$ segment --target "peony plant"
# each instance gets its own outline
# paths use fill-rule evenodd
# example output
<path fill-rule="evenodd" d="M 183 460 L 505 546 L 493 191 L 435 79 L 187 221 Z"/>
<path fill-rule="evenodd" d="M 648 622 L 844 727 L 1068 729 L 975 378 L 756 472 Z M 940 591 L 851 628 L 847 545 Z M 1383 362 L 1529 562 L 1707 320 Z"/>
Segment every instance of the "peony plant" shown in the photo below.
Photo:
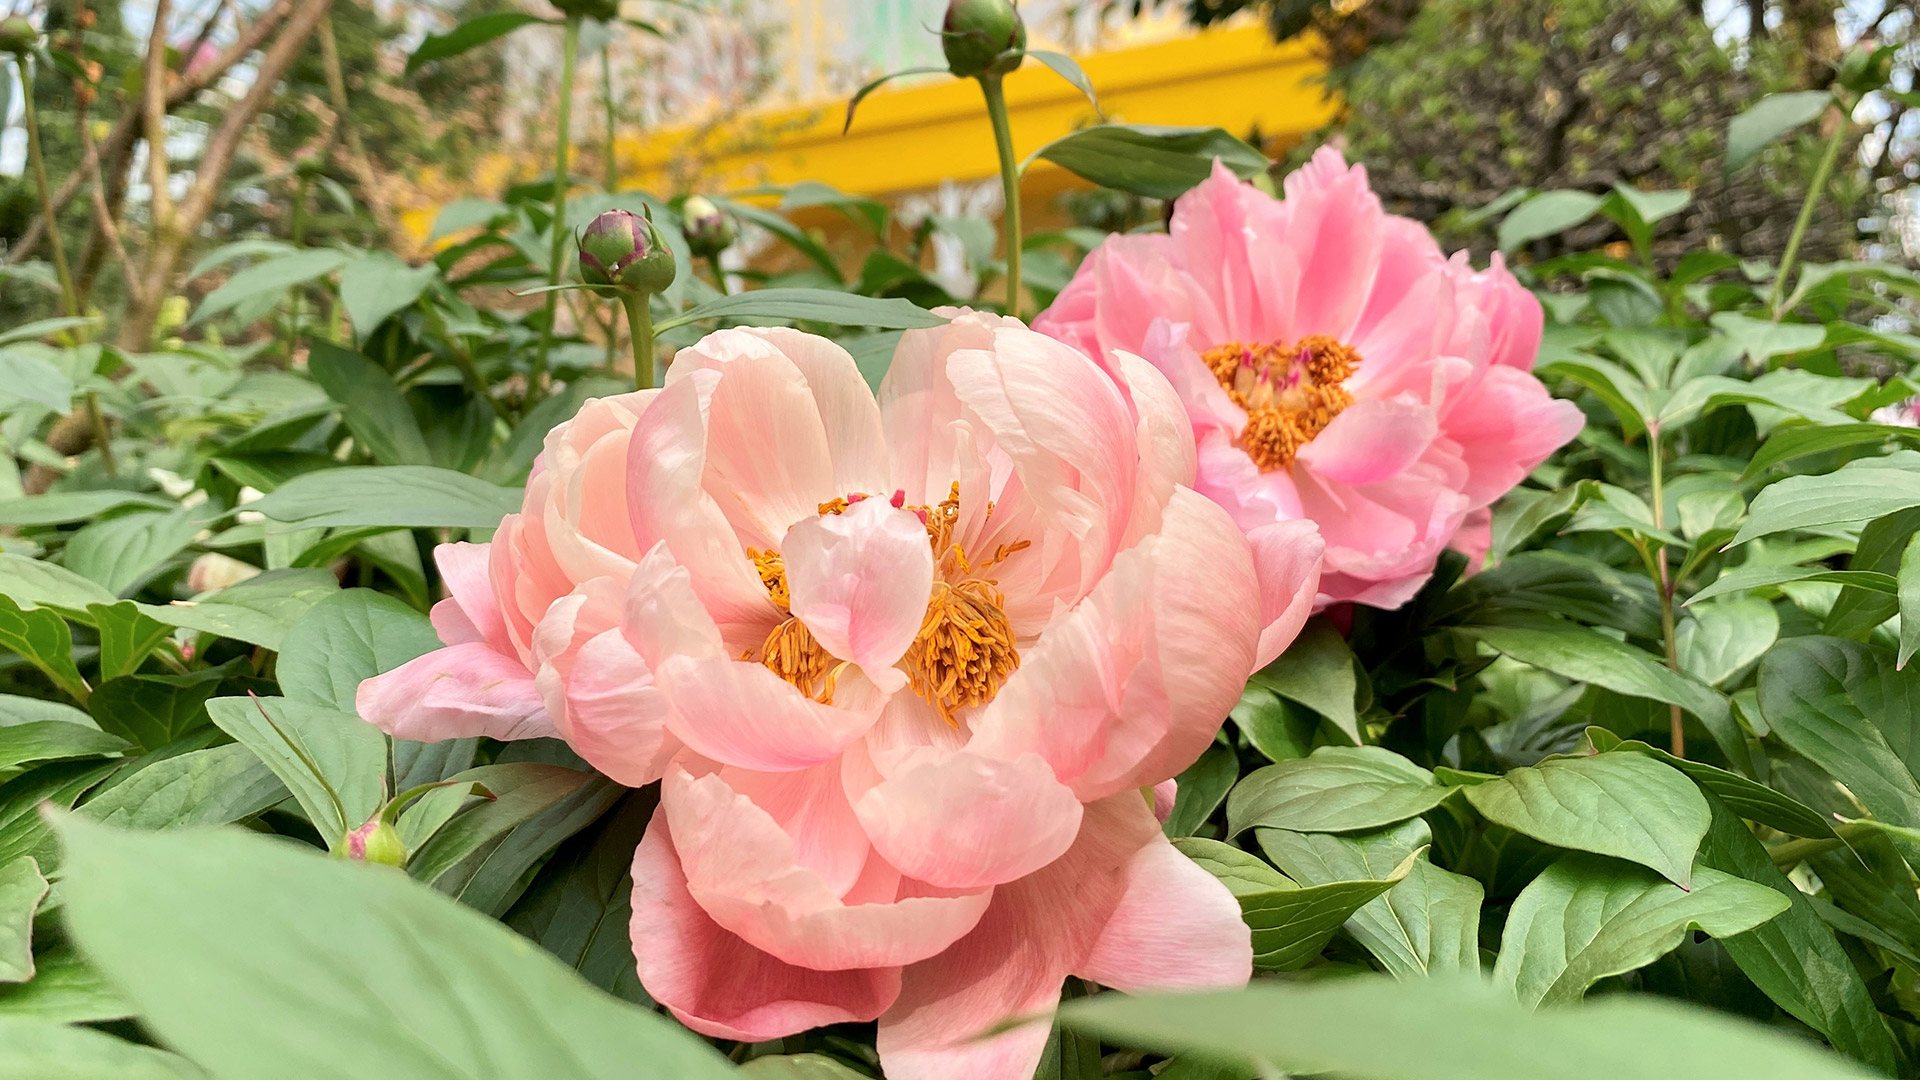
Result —
<path fill-rule="evenodd" d="M 982 1040 L 998 1023 L 1050 1012 L 1069 973 L 1122 989 L 1236 986 L 1250 975 L 1250 934 L 1227 887 L 1170 846 L 1160 829 L 1176 775 L 1205 750 L 1247 678 L 1297 634 L 1316 595 L 1321 544 L 1311 522 L 1272 523 L 1247 535 L 1192 487 L 1196 458 L 1185 412 L 1162 373 L 1126 353 L 1102 365 L 1006 316 L 952 309 L 950 324 L 905 334 L 876 401 L 845 349 L 793 329 L 720 330 L 678 354 L 663 389 L 591 401 L 549 435 L 520 512 L 505 519 L 490 544 L 447 544 L 437 556 L 451 593 L 432 613 L 443 647 L 360 686 L 359 714 L 403 739 L 560 737 L 604 774 L 632 787 L 662 781 L 660 806 L 634 857 L 632 939 L 642 984 L 688 1026 L 710 1035 L 758 1042 L 837 1022 L 879 1020 L 879 1053 L 894 1078 L 1028 1077 L 1048 1032 L 1033 1023 Z"/>

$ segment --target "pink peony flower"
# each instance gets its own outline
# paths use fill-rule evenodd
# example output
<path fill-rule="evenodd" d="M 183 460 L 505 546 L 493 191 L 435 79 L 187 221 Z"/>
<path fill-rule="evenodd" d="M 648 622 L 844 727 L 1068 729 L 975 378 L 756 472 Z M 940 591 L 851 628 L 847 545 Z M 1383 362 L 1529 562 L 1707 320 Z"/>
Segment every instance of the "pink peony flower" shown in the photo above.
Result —
<path fill-rule="evenodd" d="M 1543 330 L 1540 305 L 1496 260 L 1488 270 L 1472 271 L 1462 254 L 1447 260 L 1422 224 L 1384 213 L 1360 166 L 1349 167 L 1335 150 L 1324 149 L 1285 181 L 1285 199 L 1275 200 L 1216 165 L 1213 177 L 1179 200 L 1167 235 L 1113 236 L 1091 255 L 1035 328 L 1102 359 L 1118 349 L 1139 353 L 1167 374 L 1185 404 L 1198 440 L 1198 490 L 1226 508 L 1244 529 L 1301 517 L 1318 522 L 1327 543 L 1320 604 L 1345 601 L 1395 608 L 1415 594 L 1462 523 L 1512 487 L 1581 428 L 1582 416 L 1571 403 L 1553 400 L 1530 372 Z"/>
<path fill-rule="evenodd" d="M 1115 355 L 1108 375 L 1089 358 L 1006 317 L 959 311 L 948 326 L 905 334 L 877 403 L 844 349 L 796 330 L 724 330 L 677 354 L 662 389 L 591 402 L 551 434 L 520 514 L 507 517 L 490 545 L 448 544 L 438 556 L 452 595 L 433 610 L 445 647 L 361 685 L 360 713 L 399 737 L 561 737 L 604 773 L 630 786 L 663 780 L 660 808 L 635 855 L 632 938 L 642 984 L 691 1028 L 718 1037 L 763 1041 L 827 1023 L 878 1020 L 882 1060 L 895 1080 L 1025 1080 L 1048 1035 L 1044 1023 L 975 1038 L 1008 1018 L 1049 1014 L 1069 973 L 1122 989 L 1230 986 L 1249 977 L 1252 945 L 1233 896 L 1168 844 L 1159 830 L 1176 775 L 1208 745 L 1247 677 L 1293 638 L 1313 605 L 1321 546 L 1310 522 L 1273 523 L 1248 535 L 1193 489 L 1194 443 L 1184 411 L 1165 378 L 1138 357 Z"/>

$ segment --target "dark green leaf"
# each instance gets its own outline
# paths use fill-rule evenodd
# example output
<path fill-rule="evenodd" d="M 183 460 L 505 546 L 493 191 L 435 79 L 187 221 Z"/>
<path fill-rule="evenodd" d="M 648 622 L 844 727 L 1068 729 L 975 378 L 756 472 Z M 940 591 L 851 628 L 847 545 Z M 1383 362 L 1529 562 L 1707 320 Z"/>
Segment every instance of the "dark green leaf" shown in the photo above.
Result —
<path fill-rule="evenodd" d="M 314 341 L 309 354 L 309 370 L 332 399 L 342 404 L 344 419 L 358 442 L 383 466 L 425 466 L 433 459 L 414 414 L 387 370 L 358 353 L 321 341 Z"/>
<path fill-rule="evenodd" d="M 20 765 L 38 762 L 115 755 L 129 748 L 129 744 L 119 737 L 91 726 L 52 720 L 0 727 L 0 775 L 6 775 Z"/>
<path fill-rule="evenodd" d="M 1859 460 L 1828 474 L 1787 477 L 1763 489 L 1752 501 L 1749 518 L 1729 546 L 1787 530 L 1810 529 L 1873 519 L 1920 505 L 1920 451 L 1901 451 L 1889 456 Z"/>
<path fill-rule="evenodd" d="M 725 296 L 656 322 L 657 333 L 706 319 L 772 320 L 802 320 L 840 325 L 895 329 L 923 328 L 944 325 L 948 320 L 900 298 L 880 299 L 825 289 L 799 288 L 767 288 Z"/>
<path fill-rule="evenodd" d="M 522 823 L 561 802 L 592 779 L 590 774 L 561 766 L 526 761 L 480 767 L 457 774 L 450 780 L 481 784 L 496 797 L 460 815 L 438 831 L 409 859 L 408 872 L 424 882 L 436 883 L 457 869 L 463 862 Z M 463 877 L 451 883 L 457 888 L 469 879 Z"/>
<path fill-rule="evenodd" d="M 87 609 L 99 633 L 99 657 L 100 679 L 109 680 L 133 673 L 153 650 L 171 634 L 171 628 L 145 614 L 134 603 L 122 601 L 114 604 L 90 604 Z"/>
<path fill-rule="evenodd" d="M 1307 832 L 1345 832 L 1377 828 L 1418 816 L 1439 803 L 1451 789 L 1436 783 L 1431 774 L 1400 755 L 1377 746 L 1323 747 L 1306 758 L 1282 762 L 1255 771 L 1234 788 L 1228 800 L 1229 829 L 1236 834 L 1252 827 L 1268 827 Z"/>
<path fill-rule="evenodd" d="M 1211 816 L 1224 800 L 1238 776 L 1238 756 L 1229 748 L 1217 743 L 1208 747 L 1197 760 L 1177 777 L 1175 805 L 1163 826 L 1163 831 L 1170 839 L 1193 835 Z"/>
<path fill-rule="evenodd" d="M 456 56 L 526 26 L 550 21 L 532 14 L 509 11 L 480 15 L 463 22 L 447 33 L 428 35 L 408 58 L 405 73 L 410 76 L 426 64 Z"/>
<path fill-rule="evenodd" d="M 136 674 L 112 679 L 98 686 L 87 704 L 102 728 L 148 750 L 161 748 L 207 722 L 204 703 L 217 692 L 223 680 L 235 673 L 229 666 L 175 675 Z"/>
<path fill-rule="evenodd" d="M 1893 438 L 1911 446 L 1920 444 L 1920 429 L 1870 423 L 1851 423 L 1783 428 L 1774 431 L 1753 455 L 1742 474 L 1744 480 L 1760 475 L 1769 468 L 1812 455 L 1850 447 L 1882 444 Z"/>
<path fill-rule="evenodd" d="M 1282 655 L 1254 676 L 1251 681 L 1310 708 L 1330 722 L 1355 746 L 1362 742 L 1355 705 L 1356 693 L 1356 661 L 1344 638 L 1327 620 L 1312 620 Z"/>
<path fill-rule="evenodd" d="M 638 982 L 628 932 L 633 884 L 629 871 L 633 853 L 653 813 L 657 797 L 650 793 L 631 793 L 592 829 L 569 840 L 542 869 L 538 878 L 507 914 L 503 921 L 581 973 L 590 982 L 619 997 L 643 1006 L 652 1002 Z"/>
<path fill-rule="evenodd" d="M 83 703 L 89 692 L 72 659 L 72 637 L 66 622 L 57 614 L 44 608 L 24 611 L 8 597 L 0 595 L 0 646 L 17 654 L 43 672 L 58 687 Z"/>
<path fill-rule="evenodd" d="M 1842 783 L 1880 820 L 1910 828 L 1920 827 L 1920 786 L 1911 767 L 1920 755 L 1920 671 L 1896 673 L 1882 652 L 1857 643 L 1822 637 L 1794 637 L 1781 642 L 1761 661 L 1758 676 L 1760 706 L 1772 734 Z"/>
<path fill-rule="evenodd" d="M 1116 124 L 1108 123 L 1080 129 L 1044 145 L 1027 158 L 1047 160 L 1096 185 L 1156 199 L 1173 200 L 1209 177 L 1216 159 L 1243 180 L 1264 172 L 1271 164 L 1263 153 L 1220 128 Z"/>

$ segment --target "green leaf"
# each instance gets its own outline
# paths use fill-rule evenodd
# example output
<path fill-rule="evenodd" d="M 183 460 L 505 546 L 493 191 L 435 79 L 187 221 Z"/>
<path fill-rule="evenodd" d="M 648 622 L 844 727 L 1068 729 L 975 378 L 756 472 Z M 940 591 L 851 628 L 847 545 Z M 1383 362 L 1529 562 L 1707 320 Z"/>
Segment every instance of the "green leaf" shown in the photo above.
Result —
<path fill-rule="evenodd" d="M 1725 166 L 1728 173 L 1740 169 L 1768 145 L 1795 128 L 1817 119 L 1833 102 L 1831 92 L 1820 90 L 1768 94 L 1728 123 Z"/>
<path fill-rule="evenodd" d="M 1911 769 L 1920 752 L 1916 739 L 1916 702 L 1920 702 L 1920 672 L 1895 672 L 1879 651 L 1858 643 L 1809 635 L 1784 639 L 1762 660 L 1758 673 L 1759 702 L 1773 735 L 1842 783 L 1880 820 L 1910 828 L 1920 827 L 1920 788 Z"/>
<path fill-rule="evenodd" d="M 471 769 L 448 778 L 456 783 L 478 783 L 494 794 L 495 798 L 461 814 L 435 833 L 410 858 L 407 869 L 415 877 L 432 885 L 456 870 L 461 863 L 524 822 L 559 803 L 593 778 L 589 774 L 562 766 L 531 762 L 514 762 Z M 456 886 L 465 884 L 465 879 L 450 882 Z"/>
<path fill-rule="evenodd" d="M 1830 570 L 1815 566 L 1761 564 L 1724 571 L 1715 581 L 1699 590 L 1685 602 L 1686 606 L 1717 597 L 1742 595 L 1753 589 L 1770 587 L 1797 581 L 1828 582 L 1890 595 L 1897 594 L 1897 580 L 1890 575 L 1874 571 L 1850 570 Z"/>
<path fill-rule="evenodd" d="M 275 295 L 338 270 L 349 261 L 350 256 L 339 251 L 312 248 L 274 256 L 237 272 L 206 296 L 186 324 L 190 327 L 232 310 L 251 300 Z"/>
<path fill-rule="evenodd" d="M 1243 917 L 1252 930 L 1255 969 L 1269 971 L 1293 970 L 1315 959 L 1353 912 L 1399 883 L 1409 872 L 1418 853 L 1412 853 L 1378 879 L 1328 881 L 1304 887 L 1287 880 L 1251 856 L 1228 845 L 1198 838 L 1185 838 L 1176 846 L 1228 885 L 1241 904 Z"/>
<path fill-rule="evenodd" d="M 45 870 L 52 870 L 58 855 L 50 829 L 42 815 L 44 803 L 66 809 L 108 775 L 122 767 L 120 762 L 73 761 L 53 763 L 31 771 L 0 787 L 0 866 L 21 855 L 33 855 Z"/>
<path fill-rule="evenodd" d="M 287 631 L 317 602 L 338 590 L 339 580 L 329 571 L 310 568 L 271 570 L 193 601 L 178 601 L 165 605 L 139 604 L 140 610 L 157 621 L 278 650 Z"/>
<path fill-rule="evenodd" d="M 380 730 L 352 715 L 285 699 L 249 697 L 214 698 L 206 704 L 214 723 L 254 753 L 286 785 L 330 847 L 341 842 L 347 832 L 369 820 L 383 803 L 387 747 Z"/>
<path fill-rule="evenodd" d="M 723 318 L 741 320 L 801 320 L 839 325 L 895 329 L 925 328 L 943 325 L 949 320 L 903 299 L 866 297 L 834 290 L 807 288 L 766 288 L 721 297 L 656 322 L 656 332 L 663 332 L 698 321 Z"/>
<path fill-rule="evenodd" d="M 517 488 L 504 488 L 459 472 L 427 466 L 393 466 L 327 469 L 300 475 L 248 507 L 290 526 L 302 528 L 331 527 L 444 528 L 493 529 L 504 515 L 519 511 L 523 492 Z"/>
<path fill-rule="evenodd" d="M 1751 458 L 1741 475 L 1743 480 L 1759 476 L 1769 468 L 1808 456 L 1851 447 L 1882 444 L 1891 439 L 1898 440 L 1911 446 L 1920 445 L 1920 429 L 1870 423 L 1847 423 L 1781 428 L 1771 433 Z"/>
<path fill-rule="evenodd" d="M 824 1055 L 812 1054 L 794 1055 L 770 1055 L 752 1059 L 740 1067 L 739 1074 L 756 1080 L 867 1080 L 866 1076 Z M 1096 1046 L 1094 1059 L 1097 1068 L 1098 1058 Z M 1043 1057 L 1042 1072 L 1047 1067 Z"/>
<path fill-rule="evenodd" d="M 225 824 L 249 818 L 287 799 L 290 793 L 281 780 L 250 750 L 237 742 L 165 758 L 140 768 L 129 777 L 84 803 L 77 812 L 86 817 L 120 828 L 148 830 Z"/>
<path fill-rule="evenodd" d="M 1738 774 L 1701 762 L 1677 757 L 1667 751 L 1637 740 L 1622 741 L 1618 736 L 1604 728 L 1590 727 L 1585 734 L 1598 752 L 1607 753 L 1617 751 L 1639 753 L 1663 762 L 1684 773 L 1705 792 L 1714 796 L 1740 816 L 1792 835 L 1815 838 L 1832 838 L 1835 834 L 1828 820 L 1798 800 Z"/>
<path fill-rule="evenodd" d="M 90 691 L 79 673 L 72 657 L 72 637 L 66 622 L 52 611 L 42 608 L 24 611 L 8 597 L 0 596 L 0 646 L 14 652 L 40 670 L 60 689 L 84 703 Z"/>
<path fill-rule="evenodd" d="M 1572 190 L 1554 190 L 1534 195 L 1508 213 L 1499 226 L 1497 241 L 1501 251 L 1511 252 L 1533 241 L 1555 235 L 1584 223 L 1601 209 L 1602 199 L 1590 193 Z"/>
<path fill-rule="evenodd" d="M 1397 981 L 1381 976 L 1289 982 L 1266 980 L 1244 990 L 1167 996 L 1105 994 L 1062 1006 L 1062 1023 L 1120 1044 L 1169 1053 L 1191 1052 L 1258 1062 L 1296 1074 L 1334 1073 L 1357 1080 L 1672 1080 L 1676 1077 L 1733 1078 L 1744 1080 L 1860 1080 L 1868 1074 L 1795 1036 L 1667 1000 L 1624 995 L 1573 1008 L 1530 1013 L 1498 990 L 1470 981 L 1444 979 Z"/>
<path fill-rule="evenodd" d="M 523 897 L 507 912 L 504 922 L 569 965 L 595 985 L 634 1004 L 648 1005 L 652 1002 L 638 982 L 628 932 L 633 884 L 629 871 L 635 849 L 652 815 L 658 798 L 653 793 L 629 793 L 615 811 L 559 849 Z"/>
<path fill-rule="evenodd" d="M 147 750 L 160 749 L 207 722 L 204 703 L 217 692 L 223 681 L 235 673 L 231 666 L 193 671 L 183 675 L 136 674 L 108 680 L 95 689 L 87 704 L 101 727 Z M 236 666 L 247 669 L 244 660 Z"/>
<path fill-rule="evenodd" d="M 42 606 L 54 608 L 76 619 L 88 615 L 91 605 L 115 605 L 116 597 L 97 583 L 59 565 L 13 553 L 0 553 L 0 593 L 12 598 L 22 610 Z"/>
<path fill-rule="evenodd" d="M 1401 756 L 1379 747 L 1322 747 L 1303 759 L 1282 762 L 1256 770 L 1235 787 L 1228 799 L 1229 830 L 1236 834 L 1255 826 L 1306 832 L 1345 832 L 1377 828 L 1417 816 L 1437 805 L 1451 789 L 1436 783 L 1431 773 Z"/>
<path fill-rule="evenodd" d="M 1722 753 L 1735 762 L 1743 762 L 1748 754 L 1724 696 L 1684 675 L 1670 671 L 1648 653 L 1585 628 L 1470 627 L 1461 631 L 1515 660 L 1625 695 L 1676 705 L 1698 718 L 1713 736 Z"/>
<path fill-rule="evenodd" d="M 32 981 L 22 984 L 0 984 L 0 1019 L 31 1019 L 60 1024 L 88 1023 L 129 1018 L 134 1014 L 132 1008 L 96 971 L 81 960 L 66 945 L 58 945 L 43 952 L 35 958 L 37 972 Z M 19 1080 L 40 1080 L 42 1074 L 34 1073 Z M 116 1080 L 120 1074 L 111 1073 Z"/>
<path fill-rule="evenodd" d="M 1218 127 L 1177 127 L 1105 123 L 1083 128 L 1043 145 L 1022 163 L 1022 172 L 1036 159 L 1045 159 L 1094 184 L 1150 198 L 1172 200 L 1207 179 L 1216 159 L 1243 180 L 1264 172 L 1271 164 L 1262 152 Z"/>
<path fill-rule="evenodd" d="M 1269 760 L 1277 762 L 1305 757 L 1312 751 L 1322 720 L 1308 708 L 1282 698 L 1266 686 L 1249 683 L 1243 690 L 1241 699 L 1230 712 L 1229 717 L 1251 745 Z"/>
<path fill-rule="evenodd" d="M 1684 890 L 1646 870 L 1599 856 L 1580 853 L 1564 856 L 1533 881 L 1513 903 L 1503 933 L 1501 951 L 1493 973 L 1493 982 L 1511 989 L 1522 1004 L 1535 1007 L 1574 1004 L 1599 979 L 1636 970 L 1678 947 L 1691 929 L 1722 938 L 1751 929 L 1790 908 L 1789 900 L 1770 889 L 1706 867 L 1694 868 L 1691 890 Z"/>
<path fill-rule="evenodd" d="M 1731 542 L 1730 547 L 1787 530 L 1817 528 L 1878 518 L 1920 505 L 1920 451 L 1902 451 L 1895 454 L 1853 462 L 1827 475 L 1790 476 L 1766 487 L 1753 499 L 1748 520 Z"/>
<path fill-rule="evenodd" d="M 362 341 L 388 317 L 414 304 L 439 273 L 432 263 L 413 268 L 386 251 L 376 251 L 351 261 L 340 273 L 340 295 L 358 340 Z"/>
<path fill-rule="evenodd" d="M 1175 805 L 1163 826 L 1163 833 L 1170 838 L 1190 836 L 1200 829 L 1224 800 L 1238 777 L 1238 757 L 1231 748 L 1215 743 L 1207 748 L 1196 761 L 1177 777 Z"/>
<path fill-rule="evenodd" d="M 1593 392 L 1615 415 L 1628 438 L 1641 434 L 1658 413 L 1646 386 L 1635 374 L 1609 361 L 1583 354 L 1576 355 L 1539 365 L 1535 372 L 1543 379 L 1562 377 L 1571 379 Z"/>
<path fill-rule="evenodd" d="M 0 777 L 19 766 L 31 763 L 113 755 L 118 755 L 130 747 L 125 740 L 92 726 L 56 720 L 49 720 L 0 727 Z"/>
<path fill-rule="evenodd" d="M 1498 779 L 1463 789 L 1470 804 L 1490 821 L 1554 846 L 1613 856 L 1648 866 L 1685 889 L 1689 883 L 1694 857 L 1710 823 L 1710 810 L 1699 791 L 1687 777 L 1659 762 L 1635 754 L 1603 754 L 1598 756 L 1548 759 L 1537 766 L 1514 769 Z"/>
<path fill-rule="evenodd" d="M 92 604 L 87 609 L 99 634 L 99 656 L 100 678 L 109 680 L 134 672 L 154 649 L 171 634 L 171 628 L 146 615 L 134 603 L 123 601 L 112 605 Z"/>
<path fill-rule="evenodd" d="M 128 505 L 137 505 L 171 510 L 176 504 L 152 495 L 136 492 L 115 490 L 96 491 L 58 492 L 0 501 L 0 526 L 30 527 L 62 524 L 96 518 L 111 510 Z"/>
<path fill-rule="evenodd" d="M 0 983 L 21 983 L 33 978 L 35 970 L 32 948 L 33 918 L 49 888 L 35 860 L 28 856 L 22 856 L 0 866 Z M 5 1058 L 0 1056 L 0 1077 L 5 1075 Z"/>
<path fill-rule="evenodd" d="M 1484 889 L 1476 880 L 1441 869 L 1418 857 L 1398 885 L 1352 912 L 1344 929 L 1397 978 L 1417 978 L 1456 972 L 1480 972 L 1478 940 Z M 1431 843 L 1431 830 L 1423 820 L 1413 819 L 1379 832 L 1343 835 L 1293 833 L 1266 828 L 1256 832 L 1262 848 L 1296 881 L 1308 887 L 1341 880 L 1384 879 Z"/>
<path fill-rule="evenodd" d="M 1094 87 L 1085 72 L 1072 57 L 1064 53 L 1048 50 L 1033 49 L 1026 52 L 1027 56 L 1040 61 L 1082 93 L 1093 107 L 1104 119 Z"/>
<path fill-rule="evenodd" d="M 84 711 L 59 702 L 15 695 L 0 695 L 0 727 L 43 721 L 56 721 L 91 726 L 97 726 L 92 718 Z"/>
<path fill-rule="evenodd" d="M 730 1073 L 719 1053 L 671 1021 L 606 997 L 519 936 L 388 869 L 344 862 L 241 831 L 130 833 L 75 819 L 65 823 L 67 920 L 78 945 L 137 1003 L 144 1026 L 221 1077 L 317 1080 L 354 1076 L 401 1080 L 442 1080 L 450 1076 L 539 1076 L 550 1080 L 629 1080 L 637 1069 L 687 1080 L 719 1080 Z"/>
<path fill-rule="evenodd" d="M 520 12 L 497 12 L 468 19 L 445 34 L 430 34 L 408 58 L 404 74 L 410 76 L 426 64 L 456 56 L 529 25 L 550 22 L 538 16 Z"/>
<path fill-rule="evenodd" d="M 88 526 L 75 533 L 68 542 L 63 557 L 66 568 L 97 583 L 117 597 L 132 592 L 190 544 L 205 524 L 184 509 L 166 513 L 134 513 L 115 517 Z"/>
<path fill-rule="evenodd" d="M 1434 622 L 1494 626 L 1539 624 L 1539 613 L 1557 614 L 1580 621 L 1618 628 L 1634 636 L 1655 637 L 1660 633 L 1659 601 L 1653 585 L 1645 573 L 1630 574 L 1588 558 L 1557 550 L 1521 552 L 1455 586 L 1434 605 Z"/>
<path fill-rule="evenodd" d="M 1895 578 L 1895 593 L 1889 596 L 1864 587 L 1843 589 L 1827 614 L 1824 631 L 1832 636 L 1864 638 L 1898 611 L 1898 574 L 1905 549 L 1913 536 L 1920 533 L 1920 508 L 1913 508 L 1870 521 L 1861 531 L 1848 565 L 1850 570 L 1879 572 Z"/>
<path fill-rule="evenodd" d="M 1758 660 L 1775 641 L 1779 630 L 1779 619 L 1771 603 L 1754 597 L 1744 596 L 1689 607 L 1689 617 L 1680 623 L 1676 636 L 1676 649 L 1682 670 L 1707 685 L 1718 687 L 1730 681 Z"/>
<path fill-rule="evenodd" d="M 361 682 L 442 646 L 427 616 L 391 597 L 368 589 L 349 589 L 330 595 L 314 606 L 285 636 L 276 670 L 284 696 L 348 713 L 355 712 L 355 694 Z"/>
<path fill-rule="evenodd" d="M 1355 705 L 1356 693 L 1355 657 L 1344 638 L 1327 620 L 1312 620 L 1282 655 L 1254 676 L 1251 681 L 1310 708 L 1330 722 L 1355 746 L 1362 742 Z"/>
<path fill-rule="evenodd" d="M 133 1043 L 96 1030 L 33 1017 L 0 1015 L 0 1080 L 205 1080 L 206 1074 L 184 1058 L 153 1047 Z"/>
<path fill-rule="evenodd" d="M 1734 312 L 1718 312 L 1711 319 L 1712 326 L 1731 339 L 1754 367 L 1765 367 L 1774 357 L 1804 352 L 1819 348 L 1826 339 L 1824 326 L 1781 322 L 1754 318 Z M 1796 404 L 1767 392 L 1764 378 L 1746 386 L 1746 392 L 1755 400 L 1796 412 L 1807 403 Z M 1734 394 L 1741 393 L 1736 379 L 1712 384 Z"/>
<path fill-rule="evenodd" d="M 511 829 L 499 842 L 485 847 L 436 881 L 435 885 L 457 897 L 462 903 L 496 917 L 502 917 L 525 890 L 529 873 L 559 845 L 603 816 L 628 790 L 608 779 L 589 772 L 587 779 L 557 802 Z"/>
<path fill-rule="evenodd" d="M 1699 864 L 1769 887 L 1789 900 L 1790 910 L 1752 930 L 1720 940 L 1743 972 L 1781 1008 L 1828 1038 L 1839 1051 L 1867 1063 L 1883 1075 L 1894 1075 L 1902 1057 L 1850 957 L 1804 895 L 1775 867 L 1765 847 L 1739 818 L 1709 793 L 1714 822 L 1700 852 Z"/>
<path fill-rule="evenodd" d="M 858 105 L 874 91 L 895 78 L 927 74 L 945 74 L 947 69 L 938 67 L 916 67 L 884 74 L 862 85 L 849 99 L 842 134 L 850 130 Z"/>
<path fill-rule="evenodd" d="M 73 383 L 66 373 L 45 359 L 17 350 L 0 349 L 0 392 L 20 400 L 31 402 L 63 414 L 70 408 L 74 389 Z"/>
<path fill-rule="evenodd" d="M 383 466 L 425 466 L 433 458 L 412 410 L 388 371 L 360 354 L 322 341 L 312 342 L 309 355 L 309 370 L 332 399 L 342 404 L 344 419 L 355 438 Z"/>
<path fill-rule="evenodd" d="M 1901 621 L 1901 628 L 1896 668 L 1904 668 L 1916 649 L 1920 649 L 1920 532 L 1910 540 L 1901 557 L 1899 568 L 1897 596 Z"/>

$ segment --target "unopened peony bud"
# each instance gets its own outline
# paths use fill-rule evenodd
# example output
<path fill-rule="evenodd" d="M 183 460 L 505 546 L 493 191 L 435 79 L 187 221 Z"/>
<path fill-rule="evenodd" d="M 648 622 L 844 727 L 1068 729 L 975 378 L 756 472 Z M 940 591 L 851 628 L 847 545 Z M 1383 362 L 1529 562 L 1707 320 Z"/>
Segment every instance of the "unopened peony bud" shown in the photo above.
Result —
<path fill-rule="evenodd" d="M 942 48 L 952 74 L 961 78 L 1006 74 L 1018 68 L 1025 55 L 1026 29 L 1013 0 L 951 0 L 942 26 Z"/>
<path fill-rule="evenodd" d="M 708 198 L 696 194 L 685 199 L 681 205 L 682 226 L 691 251 L 696 257 L 710 258 L 718 255 L 732 245 L 737 238 L 738 230 L 735 221 Z"/>
<path fill-rule="evenodd" d="M 25 56 L 34 51 L 39 41 L 38 31 L 25 16 L 12 16 L 0 21 L 0 53 Z"/>
<path fill-rule="evenodd" d="M 351 861 L 359 861 L 399 867 L 406 863 L 405 847 L 394 826 L 383 820 L 381 815 L 377 814 L 374 818 L 348 833 L 340 847 L 334 851 L 335 857 Z"/>
<path fill-rule="evenodd" d="M 583 280 L 591 284 L 608 285 L 647 294 L 660 292 L 673 283 L 676 272 L 673 255 L 651 220 L 626 210 L 611 210 L 598 215 L 588 226 L 578 242 L 579 265 Z"/>

